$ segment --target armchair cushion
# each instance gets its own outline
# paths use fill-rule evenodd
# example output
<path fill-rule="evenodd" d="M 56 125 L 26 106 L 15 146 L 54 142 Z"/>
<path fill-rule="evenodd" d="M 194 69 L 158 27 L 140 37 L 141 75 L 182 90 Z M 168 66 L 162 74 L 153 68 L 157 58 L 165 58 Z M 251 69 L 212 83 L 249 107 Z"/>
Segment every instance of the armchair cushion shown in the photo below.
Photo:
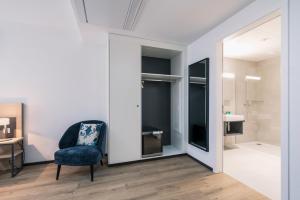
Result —
<path fill-rule="evenodd" d="M 79 129 L 79 134 L 77 142 L 77 145 L 83 145 L 96 146 L 98 142 L 98 138 L 100 134 L 101 126 L 101 124 L 91 124 L 81 123 L 80 130 Z"/>
<path fill-rule="evenodd" d="M 78 134 L 80 129 L 81 123 L 88 124 L 99 124 L 101 125 L 100 129 L 100 133 L 97 144 L 98 150 L 102 153 L 102 157 L 103 156 L 105 152 L 106 142 L 106 134 L 105 129 L 106 131 L 106 125 L 103 121 L 95 120 L 90 120 L 86 121 L 82 121 L 72 125 L 66 130 L 59 142 L 59 148 L 62 149 L 70 147 L 76 146 L 78 139 L 79 134 Z"/>
<path fill-rule="evenodd" d="M 102 158 L 102 154 L 100 152 L 96 147 L 92 146 L 73 146 L 75 147 L 70 147 L 62 149 L 56 151 L 54 156 L 55 158 L 55 163 L 61 165 L 81 166 L 86 165 L 94 165 L 98 163 Z"/>

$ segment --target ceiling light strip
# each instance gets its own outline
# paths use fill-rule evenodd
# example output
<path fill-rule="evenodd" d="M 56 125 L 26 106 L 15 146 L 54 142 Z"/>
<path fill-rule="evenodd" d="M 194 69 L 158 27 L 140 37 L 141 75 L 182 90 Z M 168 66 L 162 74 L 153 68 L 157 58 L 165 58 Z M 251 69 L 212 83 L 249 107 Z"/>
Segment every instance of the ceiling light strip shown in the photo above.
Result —
<path fill-rule="evenodd" d="M 261 80 L 261 77 L 259 76 L 254 76 L 246 75 L 245 79 L 248 80 Z"/>
<path fill-rule="evenodd" d="M 222 78 L 233 79 L 235 78 L 235 74 L 233 73 L 224 72 L 222 76 L 224 77 Z"/>

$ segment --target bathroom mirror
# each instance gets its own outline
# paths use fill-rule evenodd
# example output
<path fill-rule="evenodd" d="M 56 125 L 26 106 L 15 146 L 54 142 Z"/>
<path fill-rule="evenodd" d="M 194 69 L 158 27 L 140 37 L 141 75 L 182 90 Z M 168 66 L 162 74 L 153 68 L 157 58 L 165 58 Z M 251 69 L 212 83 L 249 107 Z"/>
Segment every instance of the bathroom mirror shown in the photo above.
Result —
<path fill-rule="evenodd" d="M 208 152 L 209 150 L 209 90 L 209 58 L 200 61 L 193 64 L 189 65 L 189 108 L 189 144 Z"/>
<path fill-rule="evenodd" d="M 224 72 L 223 75 L 223 91 L 227 91 L 225 92 L 223 92 L 223 108 L 224 112 L 228 112 L 229 111 L 232 113 L 236 113 L 236 90 L 235 75 L 234 73 Z"/>

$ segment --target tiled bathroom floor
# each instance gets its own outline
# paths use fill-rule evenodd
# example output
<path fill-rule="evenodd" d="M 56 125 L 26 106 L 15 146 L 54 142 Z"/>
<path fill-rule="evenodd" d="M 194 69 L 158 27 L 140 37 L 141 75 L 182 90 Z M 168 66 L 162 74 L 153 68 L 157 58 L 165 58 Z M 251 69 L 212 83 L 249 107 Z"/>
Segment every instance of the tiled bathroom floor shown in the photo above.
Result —
<path fill-rule="evenodd" d="M 279 200 L 281 195 L 280 188 L 281 188 L 280 181 L 280 173 L 281 169 L 280 162 L 280 147 L 255 141 L 257 142 L 242 143 L 238 144 L 237 143 L 235 148 L 225 148 L 224 155 L 224 164 L 223 169 L 224 173 L 229 175 L 252 188 L 268 197 L 273 200 Z"/>

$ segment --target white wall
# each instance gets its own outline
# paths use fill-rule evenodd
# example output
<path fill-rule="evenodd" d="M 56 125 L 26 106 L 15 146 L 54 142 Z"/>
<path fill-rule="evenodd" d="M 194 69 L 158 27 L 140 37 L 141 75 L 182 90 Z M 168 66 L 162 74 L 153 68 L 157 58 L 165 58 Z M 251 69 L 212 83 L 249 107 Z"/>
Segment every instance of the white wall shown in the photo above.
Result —
<path fill-rule="evenodd" d="M 222 70 L 222 45 L 221 41 L 226 37 L 236 32 L 259 19 L 263 18 L 268 14 L 279 9 L 281 5 L 281 0 L 257 0 L 209 32 L 188 46 L 188 65 L 205 58 L 209 56 L 210 60 L 210 106 L 209 110 L 210 116 L 209 120 L 210 134 L 210 152 L 204 152 L 190 145 L 187 148 L 187 152 L 192 156 L 210 166 L 217 172 L 222 171 L 222 162 L 216 162 L 222 160 L 222 119 L 222 80 L 221 76 Z"/>
<path fill-rule="evenodd" d="M 79 27 L 76 22 L 70 1 L 53 0 L 49 1 L 31 0 L 22 1 L 14 0 L 2 0 L 0 4 L 0 71 L 1 75 L 0 82 L 0 102 L 15 102 L 20 101 L 25 103 L 25 144 L 26 162 L 32 162 L 48 160 L 52 160 L 60 138 L 66 129 L 72 124 L 81 120 L 93 119 L 108 120 L 108 35 L 94 28 L 87 26 Z"/>
<path fill-rule="evenodd" d="M 300 28 L 299 24 L 300 14 L 300 0 L 289 0 L 289 7 L 287 8 L 289 13 L 288 19 L 289 21 L 289 35 L 289 45 L 288 49 L 289 63 L 289 84 L 289 135 L 289 191 L 290 195 L 289 196 L 291 200 L 296 200 L 300 199 L 300 192 L 299 188 L 300 184 L 300 178 L 299 174 L 300 164 L 300 148 L 299 144 L 300 138 L 300 128 L 299 124 L 300 104 L 300 95 L 299 91 L 300 85 L 300 81 L 299 77 L 300 71 L 300 58 L 299 54 L 300 50 Z"/>

